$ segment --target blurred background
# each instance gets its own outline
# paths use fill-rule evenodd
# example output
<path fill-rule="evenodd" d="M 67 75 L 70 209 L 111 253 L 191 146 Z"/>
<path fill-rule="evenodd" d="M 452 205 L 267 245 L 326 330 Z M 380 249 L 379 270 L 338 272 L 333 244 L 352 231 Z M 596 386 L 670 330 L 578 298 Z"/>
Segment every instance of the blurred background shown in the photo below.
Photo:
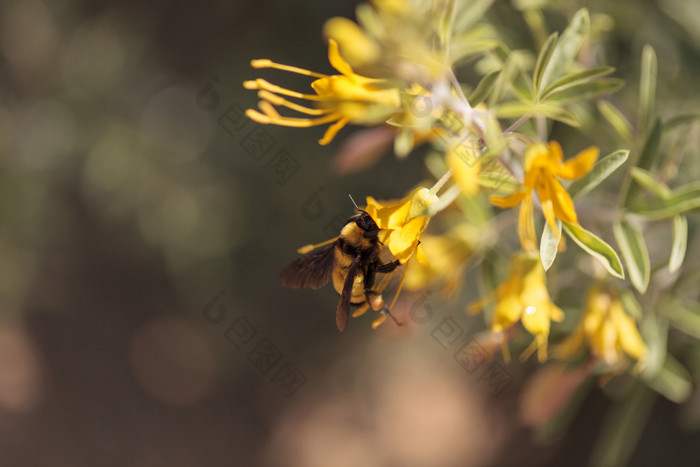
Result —
<path fill-rule="evenodd" d="M 330 73 L 321 32 L 324 21 L 333 16 L 354 17 L 354 1 L 329 2 L 253 0 L 194 2 L 116 0 L 2 0 L 0 14 L 0 466 L 370 466 L 585 465 L 590 461 L 614 387 L 602 390 L 594 382 L 584 394 L 567 430 L 540 436 L 527 428 L 538 416 L 521 396 L 536 366 L 483 361 L 481 344 L 467 337 L 484 329 L 483 316 L 465 316 L 463 301 L 445 302 L 428 294 L 405 294 L 395 308 L 403 328 L 387 323 L 374 333 L 369 315 L 351 321 L 345 333 L 338 334 L 333 315 L 338 296 L 328 287 L 319 291 L 282 289 L 277 276 L 299 246 L 336 236 L 340 223 L 354 212 L 346 194 L 394 199 L 428 176 L 419 154 L 400 161 L 389 153 L 370 170 L 342 175 L 333 157 L 352 130 L 345 129 L 327 148 L 317 145 L 323 129 L 298 130 L 256 125 L 242 117 L 242 110 L 255 105 L 255 93 L 242 89 L 242 82 L 259 76 L 294 89 L 304 89 L 309 80 L 280 72 L 250 69 L 251 58 L 265 58 Z M 700 81 L 700 11 L 692 0 L 584 2 L 593 13 L 607 13 L 616 28 L 607 33 L 608 64 L 618 67 L 617 77 L 637 79 L 642 45 L 652 43 L 659 57 L 659 111 L 697 110 Z M 658 397 L 630 461 L 631 465 L 698 465 L 698 420 L 682 416 L 700 404 L 696 396 L 683 408 Z M 516 43 L 531 41 L 524 21 L 508 1 L 497 1 L 489 17 L 511 32 Z M 634 108 L 636 82 L 632 82 L 614 99 L 623 108 Z M 583 2 L 557 2 L 564 13 L 575 11 Z"/>

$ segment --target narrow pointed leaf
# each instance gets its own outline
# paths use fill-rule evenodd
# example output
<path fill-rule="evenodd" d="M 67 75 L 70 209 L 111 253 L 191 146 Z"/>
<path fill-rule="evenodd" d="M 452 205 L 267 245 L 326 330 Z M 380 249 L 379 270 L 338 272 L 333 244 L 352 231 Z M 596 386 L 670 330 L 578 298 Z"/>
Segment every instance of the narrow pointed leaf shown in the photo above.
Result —
<path fill-rule="evenodd" d="M 558 250 L 559 241 L 561 234 L 561 223 L 558 219 L 556 223 L 558 231 L 556 235 L 551 229 L 548 223 L 545 224 L 541 238 L 540 247 L 540 257 L 544 270 L 547 271 L 553 263 L 556 257 Z"/>
<path fill-rule="evenodd" d="M 533 73 L 533 89 L 532 94 L 539 97 L 541 96 L 540 89 L 541 80 L 545 69 L 548 65 L 554 51 L 557 41 L 558 33 L 551 34 L 544 44 L 539 54 Z"/>
<path fill-rule="evenodd" d="M 672 196 L 671 190 L 662 182 L 658 180 L 648 171 L 637 167 L 633 167 L 630 172 L 630 174 L 634 180 L 636 182 L 642 187 L 659 198 L 666 199 Z"/>
<path fill-rule="evenodd" d="M 497 80 L 501 74 L 501 70 L 496 70 L 489 73 L 483 77 L 475 89 L 468 98 L 469 103 L 474 107 L 483 102 L 489 95 L 493 89 Z"/>
<path fill-rule="evenodd" d="M 643 311 L 641 306 L 631 289 L 624 289 L 620 294 L 620 299 L 623 305 L 625 312 L 632 317 L 638 322 L 642 319 Z"/>
<path fill-rule="evenodd" d="M 524 103 L 512 101 L 503 103 L 496 108 L 496 115 L 500 118 L 516 118 L 520 117 L 525 114 L 532 113 L 534 107 L 529 103 Z"/>
<path fill-rule="evenodd" d="M 485 13 L 490 7 L 494 0 L 476 0 L 469 2 L 469 5 L 462 9 L 455 20 L 454 30 L 460 32 L 468 29 L 479 21 L 483 19 Z"/>
<path fill-rule="evenodd" d="M 600 66 L 582 70 L 582 71 L 566 75 L 556 81 L 546 89 L 542 91 L 540 95 L 543 101 L 557 93 L 591 80 L 602 77 L 611 73 L 615 70 L 613 67 L 605 66 Z"/>
<path fill-rule="evenodd" d="M 632 127 L 630 122 L 618 108 L 608 101 L 600 100 L 597 104 L 599 111 L 613 127 L 623 141 L 629 144 L 633 142 Z"/>
<path fill-rule="evenodd" d="M 635 288 L 641 293 L 645 292 L 649 282 L 651 269 L 648 250 L 641 231 L 633 224 L 623 219 L 623 220 L 614 224 L 613 229 L 614 234 L 622 255 L 625 261 L 630 280 Z"/>
<path fill-rule="evenodd" d="M 666 354 L 666 360 L 658 373 L 652 377 L 646 379 L 648 385 L 653 389 L 670 400 L 679 404 L 685 402 L 690 395 L 692 390 L 692 378 L 687 369 L 670 354 Z"/>
<path fill-rule="evenodd" d="M 672 273 L 676 272 L 681 266 L 685 257 L 687 248 L 688 230 L 688 222 L 686 217 L 682 215 L 676 215 L 673 219 L 673 241 L 670 259 L 669 262 L 669 271 Z"/>
<path fill-rule="evenodd" d="M 676 299 L 669 300 L 669 306 L 666 306 L 659 310 L 669 318 L 675 327 L 686 334 L 700 340 L 700 308 L 693 310 L 684 305 L 683 303 Z"/>
<path fill-rule="evenodd" d="M 654 48 L 646 44 L 643 48 L 640 80 L 639 109 L 639 121 L 641 130 L 647 130 L 651 116 L 652 115 L 656 92 L 657 70 L 657 61 Z"/>
<path fill-rule="evenodd" d="M 555 101 L 564 104 L 572 104 L 592 100 L 603 95 L 614 93 L 624 85 L 624 81 L 617 78 L 603 78 L 591 81 L 580 82 L 569 87 L 563 88 L 559 91 L 553 92 L 548 95 L 548 101 Z"/>
<path fill-rule="evenodd" d="M 661 123 L 658 119 L 646 140 L 635 166 L 648 171 L 651 171 L 660 154 L 659 150 L 662 133 L 662 127 Z M 638 184 L 632 180 L 627 189 L 627 192 L 624 198 L 624 206 L 629 206 L 632 200 L 639 194 L 640 188 Z"/>
<path fill-rule="evenodd" d="M 675 130 L 676 128 L 691 124 L 700 121 L 700 113 L 695 113 L 693 114 L 686 114 L 673 117 L 666 122 L 664 126 L 667 131 Z"/>
<path fill-rule="evenodd" d="M 479 175 L 479 186 L 497 191 L 501 194 L 509 194 L 514 192 L 520 188 L 521 184 L 511 175 L 506 172 L 505 173 L 497 172 L 481 172 Z"/>
<path fill-rule="evenodd" d="M 590 21 L 588 12 L 585 8 L 580 10 L 576 13 L 558 41 L 550 59 L 542 74 L 542 78 L 540 84 L 540 88 L 547 88 L 562 76 L 567 68 L 574 60 L 589 30 Z"/>
<path fill-rule="evenodd" d="M 603 181 L 609 176 L 627 160 L 629 154 L 629 150 L 618 150 L 605 157 L 597 162 L 589 173 L 581 179 L 577 180 L 570 185 L 568 191 L 573 200 L 577 200 L 589 192 Z"/>
<path fill-rule="evenodd" d="M 653 376 L 658 373 L 666 360 L 668 339 L 669 318 L 659 313 L 650 312 L 645 314 L 640 325 L 640 332 L 644 341 L 647 345 L 648 350 L 645 365 L 642 371 L 642 376 Z M 670 304 L 670 300 L 662 300 L 657 309 L 666 309 Z"/>
<path fill-rule="evenodd" d="M 684 213 L 691 210 L 700 208 L 700 182 L 693 182 L 677 189 L 673 191 L 671 196 L 665 199 L 652 200 L 632 207 L 630 211 L 644 216 L 650 219 L 655 220 L 673 217 L 673 216 Z"/>
<path fill-rule="evenodd" d="M 559 105 L 545 104 L 538 104 L 531 113 L 534 115 L 543 115 L 551 119 L 559 121 L 575 128 L 579 128 L 581 124 L 577 116 L 569 110 Z"/>
<path fill-rule="evenodd" d="M 585 251 L 598 260 L 613 276 L 623 279 L 625 278 L 624 269 L 618 255 L 612 247 L 594 234 L 586 230 L 578 224 L 567 223 L 563 223 L 564 229 L 573 241 Z"/>

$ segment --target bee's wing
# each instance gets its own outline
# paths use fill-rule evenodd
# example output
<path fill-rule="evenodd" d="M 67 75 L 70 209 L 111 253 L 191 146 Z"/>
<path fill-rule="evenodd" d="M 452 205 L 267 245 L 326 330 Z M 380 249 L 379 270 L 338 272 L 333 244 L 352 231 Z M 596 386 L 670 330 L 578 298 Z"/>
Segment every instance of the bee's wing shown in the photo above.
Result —
<path fill-rule="evenodd" d="M 345 329 L 347 322 L 352 293 L 355 277 L 358 271 L 359 263 L 358 259 L 355 259 L 350 266 L 344 284 L 336 310 L 336 323 L 338 328 L 341 333 Z"/>
<path fill-rule="evenodd" d="M 280 277 L 282 285 L 292 288 L 309 287 L 313 289 L 317 289 L 325 285 L 329 280 L 333 267 L 335 242 L 322 248 L 320 248 L 297 259 L 290 263 L 282 272 Z"/>

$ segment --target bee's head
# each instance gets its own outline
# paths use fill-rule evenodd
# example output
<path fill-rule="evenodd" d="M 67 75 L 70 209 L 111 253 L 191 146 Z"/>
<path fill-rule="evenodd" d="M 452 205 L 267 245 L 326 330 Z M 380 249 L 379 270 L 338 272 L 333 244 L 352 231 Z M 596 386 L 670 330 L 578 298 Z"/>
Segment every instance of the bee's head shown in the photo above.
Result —
<path fill-rule="evenodd" d="M 360 212 L 349 220 L 353 222 L 364 231 L 364 237 L 370 238 L 372 237 L 376 237 L 380 230 L 375 222 L 372 218 L 366 211 L 358 209 Z"/>
<path fill-rule="evenodd" d="M 356 209 L 359 213 L 353 216 L 348 222 L 355 222 L 364 232 L 364 237 L 371 238 L 376 237 L 380 229 L 372 218 L 366 211 L 359 208 L 352 197 L 349 193 L 347 193 Z"/>

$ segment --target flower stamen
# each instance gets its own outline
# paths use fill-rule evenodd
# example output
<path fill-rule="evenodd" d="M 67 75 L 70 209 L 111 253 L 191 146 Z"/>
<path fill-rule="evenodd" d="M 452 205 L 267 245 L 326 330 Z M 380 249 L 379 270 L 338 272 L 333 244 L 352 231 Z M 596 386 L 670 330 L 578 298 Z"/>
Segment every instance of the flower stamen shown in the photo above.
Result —
<path fill-rule="evenodd" d="M 320 125 L 338 120 L 339 116 L 338 114 L 334 113 L 315 119 L 286 117 L 262 114 L 254 109 L 247 109 L 245 115 L 249 118 L 259 123 L 266 124 L 276 124 L 281 126 L 285 126 L 298 128 L 302 128 Z"/>
<path fill-rule="evenodd" d="M 328 100 L 321 96 L 313 94 L 306 94 L 286 89 L 268 82 L 269 81 L 259 78 L 254 80 L 246 80 L 243 84 L 246 89 L 255 90 L 265 90 L 274 93 L 285 95 L 291 97 L 316 101 Z"/>
<path fill-rule="evenodd" d="M 314 109 L 297 104 L 266 90 L 260 90 L 258 93 L 258 97 L 266 101 L 275 106 L 281 106 L 309 115 L 324 115 L 332 112 L 332 110 L 320 108 Z"/>
<path fill-rule="evenodd" d="M 309 76 L 320 78 L 325 78 L 329 75 L 322 74 L 301 68 L 293 66 L 281 64 L 274 62 L 268 59 L 256 59 L 251 61 L 251 66 L 258 69 L 265 68 L 272 68 L 299 74 Z"/>

